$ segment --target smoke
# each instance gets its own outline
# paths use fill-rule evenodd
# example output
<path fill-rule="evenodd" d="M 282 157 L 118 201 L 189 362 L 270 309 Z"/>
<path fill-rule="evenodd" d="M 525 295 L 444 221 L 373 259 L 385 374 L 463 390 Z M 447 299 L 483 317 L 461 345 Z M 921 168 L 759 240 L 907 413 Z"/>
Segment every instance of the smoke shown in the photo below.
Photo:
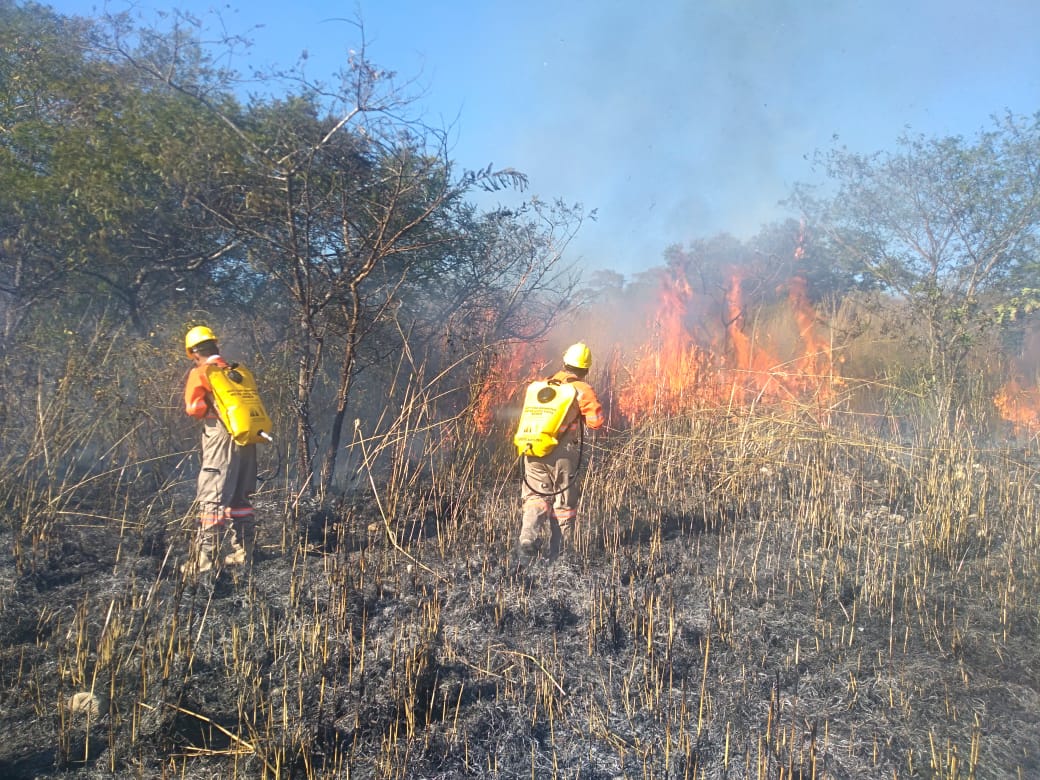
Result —
<path fill-rule="evenodd" d="M 582 204 L 598 213 L 569 247 L 569 256 L 592 268 L 610 268 L 629 275 L 660 264 L 666 247 L 725 232 L 744 239 L 768 223 L 794 216 L 781 204 L 796 182 L 818 182 L 812 154 L 839 143 L 863 154 L 891 148 L 904 131 L 937 136 L 974 134 L 1006 110 L 1029 116 L 1040 106 L 1040 47 L 1035 45 L 1040 5 L 1027 0 L 987 4 L 943 0 L 852 2 L 788 0 L 672 0 L 642 5 L 616 0 L 535 0 L 519 5 L 461 0 L 451 4 L 385 2 L 360 4 L 368 54 L 379 67 L 395 71 L 419 98 L 424 119 L 451 128 L 452 156 L 461 168 L 511 166 L 529 174 L 533 195 Z M 357 31 L 339 0 L 320 0 L 302 5 L 256 3 L 244 11 L 228 5 L 218 25 L 209 0 L 185 0 L 177 6 L 203 20 L 204 27 L 246 34 L 256 45 L 231 64 L 247 73 L 250 65 L 291 65 L 305 49 L 308 75 L 325 79 L 344 65 L 346 49 L 357 45 Z M 59 0 L 50 4 L 61 12 L 93 13 L 89 0 Z"/>
<path fill-rule="evenodd" d="M 598 210 L 599 220 L 588 227 L 571 248 L 589 265 L 632 273 L 659 263 L 666 246 L 725 231 L 742 238 L 791 213 L 780 204 L 796 181 L 813 181 L 812 154 L 838 142 L 866 153 L 892 146 L 904 130 L 941 135 L 974 133 L 1007 106 L 1029 114 L 1037 107 L 1040 54 L 1025 32 L 1024 19 L 1038 20 L 1038 11 L 1025 3 L 1013 3 L 999 10 L 942 4 L 751 2 L 711 1 L 654 5 L 649 12 L 626 3 L 534 4 L 544 34 L 530 36 L 518 57 L 521 80 L 510 82 L 525 102 L 501 140 L 500 152 L 531 174 L 534 189 L 543 196 L 557 195 Z"/>

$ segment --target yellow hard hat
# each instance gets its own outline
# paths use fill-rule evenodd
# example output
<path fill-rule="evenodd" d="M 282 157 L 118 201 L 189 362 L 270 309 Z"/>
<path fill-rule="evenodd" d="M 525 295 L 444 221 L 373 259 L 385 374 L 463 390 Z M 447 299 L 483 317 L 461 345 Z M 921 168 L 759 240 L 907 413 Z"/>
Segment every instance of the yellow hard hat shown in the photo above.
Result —
<path fill-rule="evenodd" d="M 206 341 L 216 341 L 217 338 L 213 331 L 207 326 L 195 326 L 188 331 L 185 337 L 185 351 L 189 358 L 192 357 L 192 349 L 198 345 Z"/>
<path fill-rule="evenodd" d="M 580 369 L 589 369 L 591 365 L 592 359 L 591 351 L 586 344 L 579 342 L 569 347 L 565 352 L 563 356 L 563 361 L 565 365 Z"/>

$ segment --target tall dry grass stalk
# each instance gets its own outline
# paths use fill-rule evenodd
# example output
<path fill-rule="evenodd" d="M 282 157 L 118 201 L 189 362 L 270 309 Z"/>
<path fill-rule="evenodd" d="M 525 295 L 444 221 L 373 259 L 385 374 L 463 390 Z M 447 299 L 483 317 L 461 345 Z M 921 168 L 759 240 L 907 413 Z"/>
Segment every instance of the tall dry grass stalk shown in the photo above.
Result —
<path fill-rule="evenodd" d="M 263 556 L 252 573 L 207 584 L 187 580 L 177 570 L 187 538 L 176 529 L 187 509 L 180 471 L 127 459 L 123 447 L 144 429 L 113 437 L 102 467 L 78 471 L 75 453 L 111 436 L 110 420 L 72 413 L 73 386 L 59 387 L 33 401 L 33 432 L 1 481 L 14 574 L 4 578 L 0 604 L 11 627 L 2 658 L 6 709 L 39 723 L 60 767 L 86 766 L 144 776 L 303 777 L 753 777 L 1006 776 L 1035 765 L 1037 636 L 1040 617 L 1040 521 L 1037 441 L 995 445 L 960 426 L 917 431 L 833 407 L 710 408 L 588 438 L 579 532 L 566 558 L 519 571 L 510 555 L 519 529 L 519 482 L 507 441 L 474 438 L 464 415 L 444 422 L 436 414 L 435 381 L 403 385 L 393 415 L 356 425 L 347 453 L 355 491 L 338 509 L 335 533 L 315 542 L 295 526 L 291 492 L 276 480 L 260 499 Z M 65 705 L 82 691 L 98 695 L 99 709 L 85 716 Z"/>

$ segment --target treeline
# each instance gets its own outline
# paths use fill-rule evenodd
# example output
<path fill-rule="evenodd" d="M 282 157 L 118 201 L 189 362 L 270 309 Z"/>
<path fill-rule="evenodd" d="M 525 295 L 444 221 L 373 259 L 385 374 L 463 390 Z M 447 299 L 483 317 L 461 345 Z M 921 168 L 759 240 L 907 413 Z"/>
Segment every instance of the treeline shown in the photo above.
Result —
<path fill-rule="evenodd" d="M 42 4 L 0 0 L 0 379 L 5 389 L 0 416 L 0 447 L 13 482 L 37 487 L 103 483 L 102 473 L 154 488 L 178 479 L 178 456 L 192 448 L 193 431 L 180 412 L 183 331 L 200 322 L 216 329 L 228 354 L 255 367 L 276 419 L 280 471 L 296 495 L 324 495 L 379 448 L 421 459 L 470 435 L 465 411 L 475 402 L 499 346 L 538 340 L 576 307 L 607 333 L 632 308 L 626 303 L 678 270 L 704 296 L 719 301 L 718 320 L 765 311 L 782 296 L 777 283 L 796 274 L 823 320 L 845 373 L 908 389 L 939 425 L 957 418 L 986 378 L 985 395 L 1004 377 L 1040 300 L 1036 234 L 1040 221 L 1040 117 L 1002 116 L 974 139 L 902 137 L 892 152 L 866 156 L 839 147 L 822 151 L 814 162 L 826 184 L 795 187 L 790 202 L 805 219 L 767 227 L 749 242 L 718 235 L 666 250 L 662 265 L 628 280 L 608 272 L 585 282 L 561 258 L 586 216 L 582 208 L 525 196 L 527 177 L 513 168 L 460 171 L 451 158 L 446 131 L 410 118 L 416 107 L 396 77 L 356 51 L 323 82 L 297 70 L 239 75 L 221 65 L 242 41 L 202 42 L 200 22 L 174 12 L 162 28 L 140 27 L 127 14 L 90 19 L 61 16 Z M 737 267 L 749 282 L 738 314 L 725 308 L 726 278 Z M 507 192 L 511 206 L 486 207 L 489 192 Z"/>
<path fill-rule="evenodd" d="M 902 135 L 890 151 L 862 154 L 841 146 L 817 151 L 812 163 L 820 182 L 795 185 L 787 202 L 802 218 L 767 226 L 745 242 L 723 234 L 666 249 L 663 264 L 629 281 L 607 272 L 591 280 L 601 309 L 592 321 L 617 333 L 632 333 L 625 301 L 645 300 L 664 288 L 672 297 L 661 310 L 680 305 L 686 335 L 731 367 L 737 348 L 776 353 L 777 363 L 737 367 L 774 371 L 778 377 L 809 364 L 796 351 L 815 344 L 843 383 L 838 403 L 908 420 L 939 438 L 956 429 L 983 435 L 1011 432 L 1010 419 L 1025 423 L 1017 430 L 1035 435 L 1040 429 L 1040 392 L 1037 388 L 1040 342 L 1040 113 L 1025 117 L 1008 114 L 990 119 L 990 127 L 969 138 Z M 650 320 L 652 350 L 666 342 L 667 315 Z M 790 311 L 795 298 L 808 305 L 794 317 Z"/>
<path fill-rule="evenodd" d="M 450 158 L 445 131 L 408 118 L 412 106 L 391 75 L 356 52 L 323 84 L 294 71 L 250 75 L 264 94 L 248 96 L 246 83 L 219 63 L 237 41 L 202 45 L 197 21 L 175 13 L 164 29 L 139 28 L 125 15 L 96 20 L 64 17 L 39 4 L 4 1 L 0 5 L 0 305 L 2 313 L 3 450 L 7 456 L 39 465 L 38 478 L 61 484 L 66 478 L 38 458 L 43 449 L 81 454 L 61 468 L 91 470 L 98 457 L 148 459 L 179 450 L 178 390 L 184 369 L 179 343 L 187 326 L 203 322 L 217 330 L 228 353 L 255 364 L 275 410 L 296 488 L 321 495 L 329 490 L 352 419 L 376 420 L 389 404 L 407 402 L 440 419 L 466 407 L 472 377 L 504 340 L 536 338 L 566 303 L 576 281 L 560 255 L 584 217 L 580 207 L 522 198 L 527 178 L 513 169 L 459 171 Z M 511 189 L 512 208 L 477 208 L 476 195 Z M 61 409 L 61 421 L 50 419 L 46 409 Z"/>

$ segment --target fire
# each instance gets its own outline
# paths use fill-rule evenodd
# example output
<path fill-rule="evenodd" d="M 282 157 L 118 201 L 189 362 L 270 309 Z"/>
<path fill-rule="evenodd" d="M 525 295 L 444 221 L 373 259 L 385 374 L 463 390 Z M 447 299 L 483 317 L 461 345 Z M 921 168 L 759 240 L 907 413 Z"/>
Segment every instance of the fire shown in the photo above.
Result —
<path fill-rule="evenodd" d="M 620 325 L 621 317 L 631 311 L 598 312 L 605 324 L 582 338 L 591 341 L 598 353 L 600 395 L 629 424 L 652 415 L 675 415 L 707 405 L 793 404 L 828 401 L 837 382 L 828 338 L 808 295 L 806 276 L 798 273 L 788 280 L 768 307 L 768 316 L 759 315 L 750 323 L 744 288 L 749 272 L 733 271 L 722 295 L 696 291 L 688 276 L 689 264 L 681 259 L 660 270 L 657 298 L 643 318 L 650 335 L 643 343 L 622 343 L 623 333 L 616 343 L 597 341 L 596 334 Z M 476 414 L 478 431 L 490 428 L 492 407 L 512 397 L 525 382 L 534 378 L 535 352 L 530 345 L 523 345 L 511 354 L 503 355 L 489 373 Z M 793 257 L 797 263 L 804 258 L 804 236 L 800 234 Z M 553 365 L 558 359 L 550 355 L 541 365 Z"/>
<path fill-rule="evenodd" d="M 584 325 L 555 340 L 554 347 L 524 341 L 496 356 L 487 367 L 482 383 L 473 387 L 473 422 L 478 432 L 489 432 L 497 414 L 507 415 L 527 383 L 560 367 L 561 344 L 579 340 L 591 343 L 596 361 L 591 378 L 607 408 L 609 425 L 633 424 L 649 417 L 679 415 L 710 406 L 747 407 L 763 405 L 793 409 L 826 420 L 834 406 L 836 389 L 844 385 L 832 351 L 830 329 L 815 309 L 810 298 L 804 228 L 799 232 L 792 256 L 794 272 L 780 285 L 765 288 L 762 283 L 775 272 L 775 266 L 756 269 L 751 265 L 722 274 L 710 255 L 674 254 L 666 267 L 652 270 L 627 288 L 623 282 L 602 287 L 604 304 L 582 311 Z M 995 406 L 1018 434 L 1040 435 L 1040 383 L 1023 379 L 1040 357 L 1040 330 L 1035 330 L 1015 366 L 1014 377 L 994 397 Z M 647 304 L 649 280 L 657 281 L 656 297 Z M 691 283 L 693 269 L 701 275 L 699 284 Z M 640 332 L 649 334 L 641 341 L 630 338 Z"/>
<path fill-rule="evenodd" d="M 503 405 L 515 396 L 520 388 L 536 378 L 533 364 L 538 361 L 537 349 L 529 342 L 520 342 L 509 348 L 505 348 L 492 356 L 482 379 L 472 390 L 472 411 L 473 425 L 478 433 L 487 434 L 492 428 L 496 413 L 502 410 Z"/>
<path fill-rule="evenodd" d="M 747 334 L 742 290 L 743 276 L 735 273 L 732 277 L 725 296 L 726 308 L 727 337 L 732 351 L 732 363 L 729 372 L 730 377 L 731 397 L 736 403 L 741 404 L 751 397 L 763 396 L 773 397 L 782 386 L 774 370 L 781 362 L 763 349 L 756 347 L 751 337 Z"/>
<path fill-rule="evenodd" d="M 1035 368 L 1040 362 L 1040 328 L 1036 327 L 1038 323 L 1034 322 L 1032 327 L 1026 328 L 1018 354 L 1014 355 L 1011 360 L 1010 380 L 1002 387 L 993 400 L 1002 417 L 1011 423 L 1016 435 L 1040 435 L 1040 375 Z"/>
<path fill-rule="evenodd" d="M 806 288 L 807 284 L 803 276 L 795 276 L 788 282 L 788 299 L 792 313 L 799 329 L 799 335 L 805 347 L 804 355 L 800 358 L 798 367 L 804 373 L 816 376 L 823 370 L 829 371 L 831 367 L 831 356 L 829 344 L 817 337 L 816 314 L 809 301 Z"/>
<path fill-rule="evenodd" d="M 800 352 L 790 359 L 781 359 L 776 351 L 756 342 L 747 332 L 742 294 L 742 277 L 735 273 L 726 294 L 727 320 L 727 337 L 732 353 L 729 384 L 731 398 L 738 403 L 754 399 L 779 402 L 799 401 L 809 398 L 821 399 L 830 396 L 835 379 L 829 344 L 818 336 L 818 317 L 808 298 L 805 278 L 799 275 L 792 277 L 787 283 L 787 312 L 796 326 Z"/>
<path fill-rule="evenodd" d="M 1024 387 L 1018 380 L 1013 378 L 1004 385 L 994 398 L 994 402 L 1004 419 L 1012 423 L 1016 434 L 1040 435 L 1040 386 Z"/>
<path fill-rule="evenodd" d="M 652 336 L 650 343 L 637 348 L 635 361 L 630 371 L 626 371 L 618 399 L 618 411 L 630 420 L 641 414 L 653 412 L 674 412 L 690 404 L 698 395 L 708 375 L 711 352 L 696 344 L 685 323 L 693 289 L 680 269 L 670 268 L 661 286 L 659 307 L 653 315 L 651 324 Z M 620 376 L 621 354 L 616 352 L 614 377 Z"/>
<path fill-rule="evenodd" d="M 829 342 L 820 336 L 819 318 L 810 303 L 805 277 L 798 274 L 787 282 L 786 311 L 773 322 L 779 328 L 785 316 L 796 331 L 799 353 L 787 359 L 779 358 L 775 338 L 757 337 L 757 330 L 748 326 L 744 296 L 744 272 L 732 272 L 722 303 L 720 329 L 701 323 L 699 340 L 688 323 L 695 296 L 680 264 L 674 264 L 662 281 L 659 304 L 651 319 L 652 340 L 638 350 L 634 369 L 619 389 L 618 411 L 631 422 L 648 413 L 677 413 L 707 403 L 728 403 L 742 405 L 754 402 L 786 403 L 829 399 L 836 381 Z M 794 256 L 797 261 L 805 256 L 801 235 Z M 707 301 L 701 301 L 703 316 L 711 309 Z"/>

